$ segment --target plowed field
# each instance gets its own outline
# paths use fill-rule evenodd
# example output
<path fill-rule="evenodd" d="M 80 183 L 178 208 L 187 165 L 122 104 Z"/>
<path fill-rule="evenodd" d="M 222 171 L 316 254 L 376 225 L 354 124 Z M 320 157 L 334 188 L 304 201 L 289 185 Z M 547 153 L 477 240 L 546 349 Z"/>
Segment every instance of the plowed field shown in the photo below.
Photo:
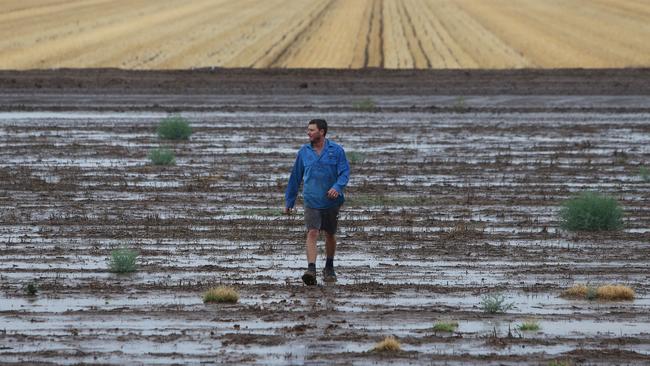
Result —
<path fill-rule="evenodd" d="M 619 364 L 646 365 L 650 356 L 650 205 L 650 185 L 639 169 L 650 162 L 650 96 L 614 95 L 627 78 L 640 78 L 645 72 L 629 72 L 608 81 L 610 95 L 472 96 L 460 103 L 453 97 L 438 95 L 403 96 L 392 87 L 378 88 L 385 77 L 370 72 L 365 78 L 375 92 L 376 108 L 365 111 L 350 107 L 357 96 L 308 94 L 300 87 L 292 94 L 254 94 L 255 90 L 290 90 L 296 81 L 272 78 L 261 84 L 259 71 L 249 78 L 239 71 L 234 78 L 246 95 L 186 93 L 146 94 L 151 90 L 131 83 L 166 84 L 167 76 L 182 79 L 182 73 L 132 73 L 126 88 L 115 72 L 102 77 L 80 71 L 3 74 L 22 88 L 0 89 L 0 293 L 0 362 L 4 364 L 303 364 L 530 365 Z M 303 217 L 281 215 L 283 192 L 297 148 L 306 141 L 305 122 L 317 116 L 330 121 L 329 137 L 343 145 L 352 163 L 352 177 L 341 217 L 337 260 L 338 284 L 306 288 L 299 279 L 305 265 Z M 602 191 L 618 199 L 624 208 L 625 228 L 619 232 L 573 233 L 559 229 L 558 212 L 561 202 L 582 190 Z M 559 295 L 573 284 L 624 284 L 636 290 L 633 301 L 571 300 Z M 159 108 L 168 108 L 187 117 L 195 131 L 188 142 L 162 142 L 153 131 L 165 115 Z M 112 250 L 124 245 L 140 252 L 137 272 L 125 275 L 110 273 L 107 260 Z M 237 304 L 205 305 L 200 297 L 207 288 L 222 284 L 236 287 L 242 296 Z M 152 166 L 146 154 L 159 145 L 175 150 L 177 165 L 168 167 Z M 514 307 L 500 314 L 487 314 L 480 303 L 486 295 L 502 294 Z M 371 352 L 374 344 L 390 334 L 401 342 L 402 352 Z M 591 71 L 587 77 L 572 77 L 566 91 L 603 79 Z M 318 81 L 327 85 L 345 84 L 345 78 L 334 72 Z M 94 85 L 75 94 L 60 86 L 93 81 Z M 433 329 L 438 322 L 458 323 L 451 333 Z M 523 321 L 538 322 L 538 331 L 520 330 Z M 392 76 L 394 83 L 408 84 L 411 79 Z M 38 287 L 35 296 L 26 292 L 30 282 Z M 509 78 L 498 78 L 507 85 L 519 85 Z M 556 75 L 547 79 L 555 86 L 561 78 Z"/>
<path fill-rule="evenodd" d="M 307 68 L 349 68 L 378 67 L 395 69 L 460 68 L 486 68 L 631 67 L 650 66 L 650 2 L 635 0 L 501 0 L 485 1 L 463 0 L 200 0 L 181 2 L 170 0 L 109 1 L 105 0 L 40 1 L 8 0 L 0 3 L 0 69 L 115 67 L 133 69 L 172 69 L 200 67 Z"/>

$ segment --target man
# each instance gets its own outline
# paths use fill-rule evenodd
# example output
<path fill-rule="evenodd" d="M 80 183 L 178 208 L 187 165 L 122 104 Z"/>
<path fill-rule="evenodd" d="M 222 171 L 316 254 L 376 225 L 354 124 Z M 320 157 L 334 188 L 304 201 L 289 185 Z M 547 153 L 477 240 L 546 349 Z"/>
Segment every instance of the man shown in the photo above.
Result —
<path fill-rule="evenodd" d="M 310 142 L 299 149 L 291 174 L 285 194 L 285 214 L 292 214 L 300 185 L 304 180 L 303 193 L 305 222 L 307 231 L 306 248 L 308 267 L 301 279 L 307 285 L 316 285 L 316 261 L 317 253 L 316 244 L 320 230 L 325 232 L 326 254 L 326 263 L 323 273 L 323 280 L 327 282 L 336 282 L 336 276 L 333 263 L 336 249 L 336 240 L 335 235 L 338 224 L 338 215 L 340 207 L 344 201 L 344 196 L 343 192 L 349 180 L 349 165 L 343 147 L 325 138 L 327 131 L 327 122 L 322 119 L 314 119 L 309 122 L 307 132 Z"/>

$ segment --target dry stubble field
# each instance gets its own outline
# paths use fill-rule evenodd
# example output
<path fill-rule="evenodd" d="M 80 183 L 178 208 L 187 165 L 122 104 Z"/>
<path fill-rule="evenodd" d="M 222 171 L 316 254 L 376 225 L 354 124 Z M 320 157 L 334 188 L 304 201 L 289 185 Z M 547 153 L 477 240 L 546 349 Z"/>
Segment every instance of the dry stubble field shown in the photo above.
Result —
<path fill-rule="evenodd" d="M 7 0 L 0 5 L 0 69 L 60 68 L 65 67 L 115 67 L 131 69 L 175 69 L 197 67 L 361 68 L 366 67 L 401 68 L 480 68 L 637 67 L 650 65 L 650 3 L 642 0 L 493 0 L 489 1 L 449 0 L 199 0 L 184 2 L 169 0 L 110 1 L 106 0 Z"/>

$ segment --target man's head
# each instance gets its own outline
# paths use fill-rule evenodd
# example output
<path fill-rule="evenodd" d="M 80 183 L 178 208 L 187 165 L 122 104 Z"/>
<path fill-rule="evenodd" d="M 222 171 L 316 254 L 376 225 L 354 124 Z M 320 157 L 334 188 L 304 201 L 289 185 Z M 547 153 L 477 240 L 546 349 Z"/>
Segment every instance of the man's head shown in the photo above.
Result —
<path fill-rule="evenodd" d="M 318 142 L 324 138 L 327 132 L 327 122 L 323 119 L 314 119 L 309 122 L 307 132 L 311 143 Z"/>

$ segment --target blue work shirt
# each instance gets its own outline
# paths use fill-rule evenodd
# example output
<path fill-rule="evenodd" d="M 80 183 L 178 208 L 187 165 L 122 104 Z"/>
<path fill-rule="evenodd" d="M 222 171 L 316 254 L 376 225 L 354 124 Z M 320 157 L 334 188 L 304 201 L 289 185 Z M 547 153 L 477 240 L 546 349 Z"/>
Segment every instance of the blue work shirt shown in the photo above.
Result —
<path fill-rule="evenodd" d="M 324 146 L 319 156 L 310 143 L 304 144 L 299 150 L 291 174 L 285 194 L 286 208 L 294 207 L 300 185 L 304 177 L 303 196 L 305 207 L 317 209 L 325 209 L 343 204 L 344 200 L 343 191 L 349 181 L 349 165 L 343 148 L 339 145 L 325 138 Z M 327 197 L 327 191 L 333 187 L 339 194 L 338 199 L 331 199 Z"/>

